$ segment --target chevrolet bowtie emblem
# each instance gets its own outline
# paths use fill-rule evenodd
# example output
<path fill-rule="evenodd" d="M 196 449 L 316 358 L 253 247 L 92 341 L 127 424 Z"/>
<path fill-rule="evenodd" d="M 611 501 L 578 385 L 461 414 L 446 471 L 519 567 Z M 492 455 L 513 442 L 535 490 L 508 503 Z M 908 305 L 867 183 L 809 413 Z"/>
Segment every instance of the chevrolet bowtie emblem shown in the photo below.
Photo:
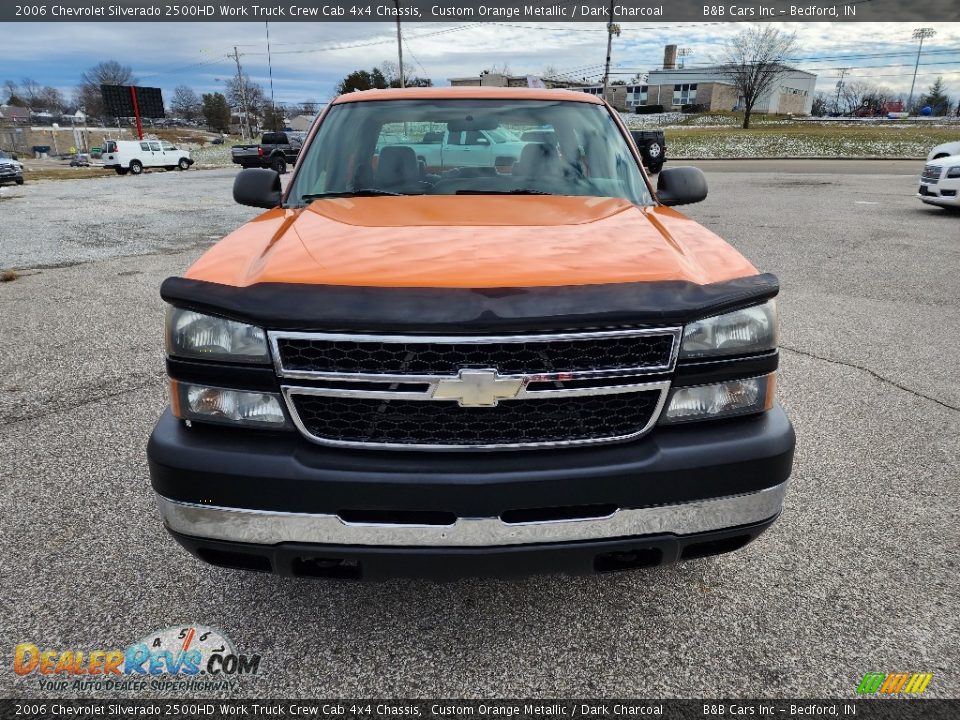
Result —
<path fill-rule="evenodd" d="M 461 407 L 495 407 L 500 400 L 517 397 L 524 383 L 523 378 L 500 376 L 496 370 L 479 369 L 475 370 L 466 369 L 459 371 L 457 378 L 443 379 L 438 382 L 432 397 L 438 400 L 457 400 Z"/>

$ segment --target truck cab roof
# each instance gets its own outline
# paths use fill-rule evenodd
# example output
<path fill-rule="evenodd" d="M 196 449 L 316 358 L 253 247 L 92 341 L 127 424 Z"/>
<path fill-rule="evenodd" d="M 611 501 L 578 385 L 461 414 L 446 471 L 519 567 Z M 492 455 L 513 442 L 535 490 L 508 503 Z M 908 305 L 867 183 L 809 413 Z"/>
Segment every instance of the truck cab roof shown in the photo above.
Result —
<path fill-rule="evenodd" d="M 420 99 L 468 99 L 557 100 L 598 104 L 604 104 L 599 98 L 587 93 L 571 90 L 499 87 L 460 86 L 454 87 L 398 88 L 359 91 L 341 95 L 334 100 L 332 104 L 371 101 Z"/>

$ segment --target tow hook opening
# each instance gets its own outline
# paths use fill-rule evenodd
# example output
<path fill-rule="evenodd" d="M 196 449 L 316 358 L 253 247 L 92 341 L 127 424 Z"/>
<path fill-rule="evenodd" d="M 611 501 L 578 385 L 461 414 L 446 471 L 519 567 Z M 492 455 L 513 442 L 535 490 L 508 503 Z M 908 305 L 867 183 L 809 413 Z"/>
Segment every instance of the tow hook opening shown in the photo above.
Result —
<path fill-rule="evenodd" d="M 612 552 L 597 555 L 594 560 L 594 570 L 599 573 L 606 573 L 658 566 L 662 561 L 662 551 L 655 548 L 641 548 L 636 550 Z"/>
<path fill-rule="evenodd" d="M 248 570 L 268 573 L 272 571 L 270 559 L 264 556 L 250 553 L 225 551 L 211 548 L 198 548 L 196 552 L 199 557 L 206 562 L 224 568 Z"/>
<path fill-rule="evenodd" d="M 358 580 L 363 576 L 359 561 L 336 558 L 308 558 L 298 557 L 292 561 L 292 571 L 295 576 L 318 577 L 335 579 Z"/>

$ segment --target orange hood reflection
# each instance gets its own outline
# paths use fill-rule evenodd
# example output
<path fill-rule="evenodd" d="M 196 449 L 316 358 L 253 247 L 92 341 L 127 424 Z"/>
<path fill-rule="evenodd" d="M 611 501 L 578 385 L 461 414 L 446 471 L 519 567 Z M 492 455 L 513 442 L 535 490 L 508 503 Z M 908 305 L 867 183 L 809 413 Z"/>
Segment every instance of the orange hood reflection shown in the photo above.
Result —
<path fill-rule="evenodd" d="M 307 209 L 272 209 L 229 235 L 200 258 L 186 274 L 190 278 L 236 286 L 267 282 L 388 287 L 533 287 L 675 280 L 705 284 L 756 274 L 756 269 L 722 239 L 676 211 L 663 207 L 639 208 L 622 199 L 561 196 L 410 196 L 330 199 L 314 201 Z"/>

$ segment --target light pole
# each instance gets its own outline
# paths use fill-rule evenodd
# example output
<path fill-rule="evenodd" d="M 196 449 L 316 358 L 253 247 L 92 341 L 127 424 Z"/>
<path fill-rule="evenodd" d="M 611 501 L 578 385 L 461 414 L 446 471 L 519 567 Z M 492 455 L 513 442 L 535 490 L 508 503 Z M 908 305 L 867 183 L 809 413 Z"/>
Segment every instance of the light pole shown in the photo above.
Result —
<path fill-rule="evenodd" d="M 927 27 L 923 28 L 918 28 L 913 31 L 912 38 L 919 41 L 919 44 L 911 88 L 907 105 L 908 114 L 912 108 L 912 102 L 917 72 L 921 53 L 924 39 L 935 36 L 936 32 L 933 28 Z"/>
<path fill-rule="evenodd" d="M 275 106 L 272 67 L 271 48 L 270 43 L 269 22 L 265 20 L 266 36 L 266 40 L 268 59 L 268 66 L 270 86 L 271 106 Z"/>

